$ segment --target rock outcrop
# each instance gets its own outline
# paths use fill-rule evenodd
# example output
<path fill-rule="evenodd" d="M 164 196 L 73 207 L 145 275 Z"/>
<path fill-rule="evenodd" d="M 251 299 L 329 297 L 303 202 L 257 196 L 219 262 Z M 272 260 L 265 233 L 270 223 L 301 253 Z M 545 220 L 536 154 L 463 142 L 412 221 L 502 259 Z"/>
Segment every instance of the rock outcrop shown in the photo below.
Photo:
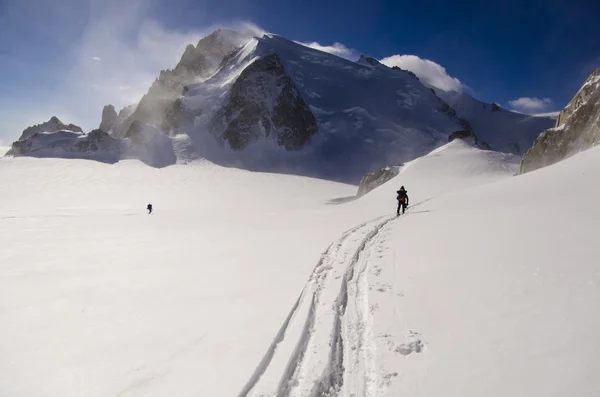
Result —
<path fill-rule="evenodd" d="M 196 46 L 188 45 L 181 58 L 175 68 L 161 71 L 159 76 L 154 82 L 146 95 L 142 98 L 134 112 L 123 121 L 115 130 L 115 136 L 123 138 L 133 121 L 137 121 L 163 129 L 164 133 L 170 133 L 169 129 L 178 124 L 172 120 L 174 102 L 183 95 L 189 84 L 200 82 L 205 80 L 216 71 L 224 57 L 237 49 L 252 36 L 250 32 L 242 33 L 224 29 L 220 29 L 200 40 Z M 170 120 L 165 123 L 165 116 L 171 116 Z"/>
<path fill-rule="evenodd" d="M 524 156 L 521 162 L 520 172 L 525 173 L 555 163 L 581 151 L 592 147 L 600 143 L 600 67 L 590 75 L 576 95 L 560 113 L 556 122 L 556 126 L 541 133 Z"/>
<path fill-rule="evenodd" d="M 26 128 L 23 132 L 19 139 L 19 141 L 28 139 L 37 133 L 42 132 L 48 132 L 50 133 L 63 130 L 61 131 L 83 132 L 81 128 L 73 124 L 65 124 L 61 121 L 55 116 L 53 116 L 46 122 Z"/>
<path fill-rule="evenodd" d="M 448 138 L 448 142 L 452 142 L 456 139 L 464 139 L 473 138 L 473 135 L 471 131 L 465 130 L 460 130 L 452 133 Z"/>
<path fill-rule="evenodd" d="M 283 146 L 286 150 L 291 151 L 299 149 L 309 141 L 310 137 L 318 132 L 316 120 L 290 77 L 286 75 L 284 68 L 277 54 L 273 53 L 256 60 L 243 71 L 231 88 L 229 101 L 217 117 L 225 126 L 222 137 L 233 150 L 242 150 L 252 143 L 263 137 L 273 137 L 278 146 Z"/>
<path fill-rule="evenodd" d="M 369 192 L 382 185 L 393 178 L 399 174 L 400 167 L 396 166 L 397 167 L 385 167 L 377 169 L 367 174 L 361 179 L 357 193 L 357 197 L 361 197 Z"/>
<path fill-rule="evenodd" d="M 102 119 L 100 124 L 99 129 L 109 134 L 116 125 L 118 117 L 117 113 L 113 105 L 107 105 L 103 107 L 102 115 Z"/>

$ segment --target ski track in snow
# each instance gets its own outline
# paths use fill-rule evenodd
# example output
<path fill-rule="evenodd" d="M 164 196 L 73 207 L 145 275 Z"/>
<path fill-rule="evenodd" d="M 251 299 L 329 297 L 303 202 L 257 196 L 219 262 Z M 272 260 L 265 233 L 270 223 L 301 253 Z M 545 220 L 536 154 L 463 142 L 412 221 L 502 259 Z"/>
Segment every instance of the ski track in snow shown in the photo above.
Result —
<path fill-rule="evenodd" d="M 348 230 L 323 253 L 308 281 L 260 363 L 240 393 L 239 397 L 251 396 L 255 397 L 354 396 L 377 396 L 377 373 L 375 363 L 375 341 L 372 331 L 372 315 L 369 309 L 369 287 L 367 278 L 370 255 L 381 230 L 397 217 L 379 217 Z"/>

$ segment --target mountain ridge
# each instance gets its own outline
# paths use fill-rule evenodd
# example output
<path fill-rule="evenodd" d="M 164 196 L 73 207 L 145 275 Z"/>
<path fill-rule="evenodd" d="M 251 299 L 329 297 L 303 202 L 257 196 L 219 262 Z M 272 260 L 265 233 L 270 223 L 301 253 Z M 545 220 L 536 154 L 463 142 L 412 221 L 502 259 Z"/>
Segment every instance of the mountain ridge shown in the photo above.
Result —
<path fill-rule="evenodd" d="M 123 109 L 115 119 L 115 109 L 106 108 L 101 127 L 114 139 L 125 139 L 134 123 L 142 123 L 146 129 L 156 128 L 168 137 L 187 136 L 176 145 L 197 158 L 206 158 L 218 164 L 262 171 L 292 173 L 356 183 L 369 171 L 419 157 L 457 137 L 470 138 L 481 147 L 520 153 L 525 145 L 522 140 L 514 141 L 519 134 L 488 133 L 489 122 L 483 126 L 455 109 L 447 95 L 424 85 L 414 73 L 396 67 L 390 68 L 371 57 L 363 55 L 356 63 L 303 45 L 274 34 L 257 35 L 256 31 L 218 30 L 199 40 L 196 45 L 188 45 L 174 69 L 163 70 L 137 105 Z M 173 151 L 173 142 L 164 150 Z"/>

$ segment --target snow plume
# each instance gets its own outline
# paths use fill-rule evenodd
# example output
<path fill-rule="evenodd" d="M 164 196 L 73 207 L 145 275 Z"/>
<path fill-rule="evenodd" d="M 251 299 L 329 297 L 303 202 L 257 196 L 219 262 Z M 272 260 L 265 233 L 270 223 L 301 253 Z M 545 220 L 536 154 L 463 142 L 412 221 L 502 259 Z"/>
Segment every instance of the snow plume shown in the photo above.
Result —
<path fill-rule="evenodd" d="M 338 42 L 336 42 L 331 45 L 322 45 L 317 42 L 308 43 L 298 42 L 297 43 L 314 49 L 332 54 L 349 60 L 356 61 L 359 57 L 357 52 Z"/>
<path fill-rule="evenodd" d="M 458 78 L 453 77 L 449 75 L 444 67 L 428 59 L 424 59 L 414 55 L 395 55 L 382 59 L 380 62 L 389 67 L 397 66 L 402 69 L 408 70 L 416 74 L 423 83 L 446 91 L 463 91 L 465 87 Z"/>
<path fill-rule="evenodd" d="M 523 97 L 520 97 L 520 98 L 513 100 L 508 101 L 508 102 L 512 109 L 519 112 L 528 113 L 534 112 L 535 113 L 546 110 L 550 106 L 552 105 L 552 100 L 549 98 Z"/>
<path fill-rule="evenodd" d="M 139 101 L 162 70 L 175 67 L 188 44 L 195 44 L 202 38 L 219 28 L 229 28 L 239 30 L 250 30 L 257 35 L 262 35 L 264 31 L 256 26 L 245 22 L 217 24 L 199 22 L 193 29 L 182 29 L 161 24 L 161 8 L 183 6 L 188 0 L 175 0 L 169 3 L 164 0 L 133 0 L 124 2 L 119 0 L 55 0 L 59 9 L 65 11 L 56 18 L 73 22 L 77 27 L 76 34 L 70 34 L 65 40 L 64 51 L 56 55 L 61 66 L 50 76 L 57 82 L 50 95 L 30 95 L 30 112 L 44 115 L 33 121 L 33 125 L 48 120 L 51 116 L 68 113 L 73 118 L 65 118 L 65 122 L 80 125 L 87 131 L 99 127 L 103 105 L 113 104 L 118 112 L 122 107 Z M 12 131 L 5 133 L 7 141 L 15 139 L 26 126 L 24 117 L 11 116 L 8 122 Z M 18 16 L 24 20 L 41 18 L 36 7 L 20 7 Z M 54 32 L 63 28 L 58 26 L 47 28 Z M 40 0 L 48 3 L 52 0 Z"/>
<path fill-rule="evenodd" d="M 117 110 L 141 99 L 161 70 L 174 67 L 188 44 L 195 44 L 199 39 L 212 31 L 210 27 L 191 31 L 181 31 L 169 29 L 149 16 L 152 11 L 152 2 L 145 0 L 123 2 L 114 0 L 102 1 L 90 0 L 90 16 L 74 52 L 74 65 L 67 74 L 64 85 L 73 100 L 66 99 L 68 107 L 77 115 L 77 119 L 68 121 L 83 124 L 86 129 L 96 128 L 100 120 L 102 106 L 112 103 Z"/>
<path fill-rule="evenodd" d="M 557 119 L 560 112 L 561 111 L 556 111 L 552 112 L 540 113 L 534 114 L 534 116 L 539 117 L 547 117 L 555 119 Z"/>

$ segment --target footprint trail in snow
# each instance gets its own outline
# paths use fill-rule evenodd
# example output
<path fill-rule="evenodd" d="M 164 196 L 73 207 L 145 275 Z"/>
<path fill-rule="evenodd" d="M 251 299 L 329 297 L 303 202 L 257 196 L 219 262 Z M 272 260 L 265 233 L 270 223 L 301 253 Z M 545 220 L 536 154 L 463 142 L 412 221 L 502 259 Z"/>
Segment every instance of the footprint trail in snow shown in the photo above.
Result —
<path fill-rule="evenodd" d="M 376 396 L 378 387 L 377 372 L 375 362 L 375 338 L 373 334 L 372 310 L 369 305 L 369 286 L 367 278 L 370 257 L 375 254 L 375 245 L 382 229 L 397 217 L 379 217 L 348 230 L 323 253 L 305 286 L 275 338 L 239 396 L 267 397 L 346 396 Z"/>

